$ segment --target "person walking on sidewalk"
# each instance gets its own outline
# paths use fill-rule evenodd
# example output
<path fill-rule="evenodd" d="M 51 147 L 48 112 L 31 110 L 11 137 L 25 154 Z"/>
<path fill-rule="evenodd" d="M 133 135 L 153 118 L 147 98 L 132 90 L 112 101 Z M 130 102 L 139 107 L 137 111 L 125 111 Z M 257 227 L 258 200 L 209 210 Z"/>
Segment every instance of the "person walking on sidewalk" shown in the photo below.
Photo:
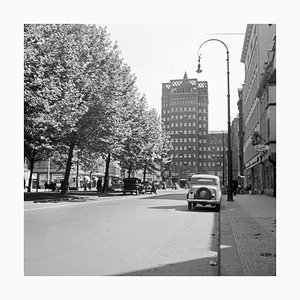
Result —
<path fill-rule="evenodd" d="M 234 195 L 236 196 L 239 183 L 238 182 L 237 178 L 236 177 L 233 179 L 232 186 L 232 190 Z"/>
<path fill-rule="evenodd" d="M 155 184 L 156 183 L 152 182 L 151 193 L 152 195 L 152 192 L 156 194 L 157 195 Z"/>
<path fill-rule="evenodd" d="M 99 176 L 97 183 L 97 193 L 99 197 L 102 191 L 102 181 L 100 177 Z"/>

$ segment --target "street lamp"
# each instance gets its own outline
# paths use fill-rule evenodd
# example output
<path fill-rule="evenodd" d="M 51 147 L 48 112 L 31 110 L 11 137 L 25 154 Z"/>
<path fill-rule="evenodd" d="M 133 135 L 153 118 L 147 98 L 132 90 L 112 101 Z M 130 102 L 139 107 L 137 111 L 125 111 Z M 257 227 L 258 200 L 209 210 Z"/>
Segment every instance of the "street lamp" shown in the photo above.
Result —
<path fill-rule="evenodd" d="M 227 201 L 233 201 L 232 186 L 232 160 L 231 139 L 231 134 L 230 113 L 230 96 L 229 65 L 229 52 L 228 48 L 224 42 L 218 39 L 208 39 L 201 44 L 198 50 L 198 67 L 196 71 L 197 73 L 201 73 L 202 72 L 200 62 L 201 55 L 199 53 L 200 50 L 203 45 L 208 42 L 212 41 L 216 41 L 221 43 L 225 46 L 227 55 L 227 60 L 226 58 L 227 64 L 227 95 L 228 115 L 228 151 L 227 149 L 228 157 L 228 184 Z"/>

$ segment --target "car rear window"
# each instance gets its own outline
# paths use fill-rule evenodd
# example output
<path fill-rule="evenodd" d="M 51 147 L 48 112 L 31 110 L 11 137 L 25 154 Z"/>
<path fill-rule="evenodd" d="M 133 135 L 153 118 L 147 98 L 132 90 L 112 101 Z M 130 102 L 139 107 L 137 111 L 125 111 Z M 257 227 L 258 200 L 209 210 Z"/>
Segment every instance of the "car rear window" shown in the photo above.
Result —
<path fill-rule="evenodd" d="M 191 183 L 193 184 L 210 185 L 217 185 L 217 180 L 213 178 L 191 178 Z"/>
<path fill-rule="evenodd" d="M 125 178 L 124 181 L 124 183 L 134 183 L 138 182 L 138 179 L 132 178 Z"/>

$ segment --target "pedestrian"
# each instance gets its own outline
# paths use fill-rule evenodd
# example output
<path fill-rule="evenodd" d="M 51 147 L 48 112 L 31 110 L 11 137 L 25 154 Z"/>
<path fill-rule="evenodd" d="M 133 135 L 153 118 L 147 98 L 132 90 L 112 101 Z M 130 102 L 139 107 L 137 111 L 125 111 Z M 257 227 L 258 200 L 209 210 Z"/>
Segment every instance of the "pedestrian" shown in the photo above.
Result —
<path fill-rule="evenodd" d="M 48 188 L 48 182 L 45 182 L 44 187 L 45 187 L 45 191 L 48 190 L 49 186 Z"/>
<path fill-rule="evenodd" d="M 152 192 L 156 194 L 157 195 L 155 184 L 156 183 L 152 182 L 151 193 L 152 195 Z"/>
<path fill-rule="evenodd" d="M 238 184 L 238 194 L 240 194 L 242 189 L 242 184 L 240 181 Z"/>
<path fill-rule="evenodd" d="M 234 196 L 235 195 L 237 194 L 238 184 L 238 180 L 235 178 L 234 177 L 232 184 L 232 188 Z"/>
<path fill-rule="evenodd" d="M 99 176 L 97 183 L 97 193 L 99 197 L 102 191 L 102 181 L 100 177 Z"/>

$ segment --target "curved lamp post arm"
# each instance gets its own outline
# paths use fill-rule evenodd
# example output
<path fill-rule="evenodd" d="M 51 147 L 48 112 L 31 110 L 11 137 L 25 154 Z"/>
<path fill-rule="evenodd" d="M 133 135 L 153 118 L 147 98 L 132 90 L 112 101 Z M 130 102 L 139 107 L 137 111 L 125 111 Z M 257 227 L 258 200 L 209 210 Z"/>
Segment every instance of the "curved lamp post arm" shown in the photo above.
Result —
<path fill-rule="evenodd" d="M 199 54 L 200 50 L 204 44 L 206 44 L 208 42 L 212 41 L 216 41 L 221 43 L 225 46 L 227 55 L 227 66 L 228 76 L 229 74 L 229 51 L 227 45 L 222 41 L 218 39 L 209 39 L 205 41 L 199 46 L 198 52 L 197 50 L 198 60 L 198 68 L 196 72 L 200 73 L 202 72 L 200 66 L 200 62 L 201 54 Z"/>
<path fill-rule="evenodd" d="M 227 45 L 222 41 L 218 39 L 209 39 L 205 41 L 200 45 L 197 53 L 199 57 L 199 52 L 202 46 L 206 43 L 210 41 L 217 41 L 221 43 L 225 46 L 227 52 L 229 52 Z"/>

